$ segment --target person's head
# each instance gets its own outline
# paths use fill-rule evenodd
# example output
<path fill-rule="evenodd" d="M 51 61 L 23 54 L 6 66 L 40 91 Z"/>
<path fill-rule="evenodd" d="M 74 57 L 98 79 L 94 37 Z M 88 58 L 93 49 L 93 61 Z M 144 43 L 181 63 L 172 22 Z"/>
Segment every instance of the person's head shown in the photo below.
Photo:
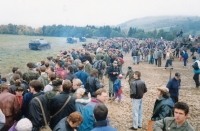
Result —
<path fill-rule="evenodd" d="M 74 112 L 72 113 L 68 116 L 67 121 L 70 126 L 70 127 L 75 128 L 76 128 L 82 123 L 83 119 L 82 115 L 78 112 Z"/>
<path fill-rule="evenodd" d="M 30 92 L 34 94 L 36 94 L 36 93 L 41 91 L 43 87 L 43 84 L 38 80 L 32 80 L 32 82 L 31 80 L 29 84 L 30 90 Z"/>
<path fill-rule="evenodd" d="M 16 86 L 20 86 L 21 85 L 21 81 L 20 76 L 19 74 L 14 74 L 12 78 L 13 78 L 14 83 Z"/>
<path fill-rule="evenodd" d="M 180 79 L 180 73 L 176 72 L 175 75 L 175 79 L 178 80 Z"/>
<path fill-rule="evenodd" d="M 69 73 L 73 73 L 74 70 L 72 66 L 68 66 L 67 70 L 68 68 L 67 72 Z"/>
<path fill-rule="evenodd" d="M 74 62 L 73 61 L 72 59 L 68 59 L 68 65 L 70 65 Z"/>
<path fill-rule="evenodd" d="M 107 100 L 108 94 L 107 96 L 107 91 L 105 89 L 101 88 L 99 89 L 95 92 L 96 98 L 100 100 L 101 102 L 105 103 Z"/>
<path fill-rule="evenodd" d="M 117 61 L 113 61 L 113 66 L 116 67 L 117 67 Z"/>
<path fill-rule="evenodd" d="M 49 66 L 49 62 L 47 61 L 45 61 L 45 64 L 44 64 L 47 69 Z"/>
<path fill-rule="evenodd" d="M 69 91 L 70 91 L 72 87 L 72 82 L 71 84 L 70 80 L 64 80 L 63 85 L 62 83 L 63 90 L 64 92 L 69 93 Z"/>
<path fill-rule="evenodd" d="M 48 81 L 52 81 L 56 79 L 56 75 L 54 74 L 49 74 L 48 77 Z"/>
<path fill-rule="evenodd" d="M 32 127 L 33 127 L 32 123 L 29 119 L 25 118 L 22 118 L 22 119 L 18 121 L 15 127 L 16 130 L 19 131 L 32 131 Z"/>
<path fill-rule="evenodd" d="M 104 104 L 100 103 L 98 104 L 96 104 L 94 108 L 94 118 L 97 120 L 95 121 L 99 121 L 106 120 L 108 112 L 108 109 Z"/>
<path fill-rule="evenodd" d="M 41 66 L 40 69 L 41 72 L 46 72 L 46 67 L 45 66 Z"/>
<path fill-rule="evenodd" d="M 61 92 L 62 92 L 62 88 L 63 90 L 62 85 L 62 80 L 56 79 L 58 80 L 53 80 L 52 83 L 53 88 L 59 90 Z"/>
<path fill-rule="evenodd" d="M 169 98 L 170 94 L 169 93 L 169 89 L 165 87 L 157 87 L 157 92 L 156 93 L 158 98 L 164 97 L 165 98 Z"/>
<path fill-rule="evenodd" d="M 42 66 L 46 63 L 45 62 L 44 60 L 40 60 L 42 61 L 40 62 Z"/>
<path fill-rule="evenodd" d="M 27 65 L 28 68 L 30 69 L 34 68 L 34 66 L 32 62 L 28 62 Z"/>
<path fill-rule="evenodd" d="M 183 124 L 187 118 L 189 113 L 189 107 L 186 103 L 182 102 L 177 102 L 176 104 L 175 102 L 174 109 L 174 116 L 177 124 Z"/>
<path fill-rule="evenodd" d="M 60 61 L 59 60 L 56 64 L 56 68 L 58 69 L 62 67 L 62 62 Z"/>
<path fill-rule="evenodd" d="M 74 80 L 73 78 L 73 90 L 75 90 L 79 88 L 82 84 L 82 81 L 79 79 L 75 78 Z"/>
<path fill-rule="evenodd" d="M 47 73 L 50 74 L 54 74 L 54 67 L 50 66 L 49 66 L 47 70 Z"/>
<path fill-rule="evenodd" d="M 16 91 L 15 92 L 16 96 L 22 96 L 24 92 L 24 89 L 21 87 L 17 87 Z"/>
<path fill-rule="evenodd" d="M 0 84 L 0 93 L 3 92 L 9 92 L 10 91 L 9 86 L 10 85 L 4 84 Z"/>
<path fill-rule="evenodd" d="M 141 75 L 142 74 L 138 71 L 135 71 L 134 74 L 134 78 L 136 79 L 140 79 Z"/>
<path fill-rule="evenodd" d="M 62 77 L 62 75 L 60 74 L 56 74 L 56 79 L 63 80 Z"/>
<path fill-rule="evenodd" d="M 79 70 L 83 70 L 84 66 L 84 65 L 80 63 L 78 66 Z"/>
<path fill-rule="evenodd" d="M 94 76 L 97 77 L 98 75 L 98 70 L 97 69 L 93 69 L 90 73 L 90 76 Z"/>
<path fill-rule="evenodd" d="M 17 67 L 13 67 L 12 70 L 13 74 L 14 73 L 18 70 L 20 69 Z"/>
<path fill-rule="evenodd" d="M 76 97 L 77 99 L 81 99 L 85 93 L 85 89 L 83 88 L 78 88 L 76 91 Z"/>
<path fill-rule="evenodd" d="M 19 70 L 18 70 L 14 73 L 20 75 L 20 78 L 22 78 L 22 72 Z"/>

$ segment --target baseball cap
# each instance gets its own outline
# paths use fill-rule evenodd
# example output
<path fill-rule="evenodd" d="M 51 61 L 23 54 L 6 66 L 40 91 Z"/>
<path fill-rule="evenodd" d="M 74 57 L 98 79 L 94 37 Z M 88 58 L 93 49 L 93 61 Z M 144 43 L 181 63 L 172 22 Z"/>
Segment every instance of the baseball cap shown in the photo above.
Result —
<path fill-rule="evenodd" d="M 176 72 L 175 75 L 177 78 L 180 78 L 180 73 Z"/>

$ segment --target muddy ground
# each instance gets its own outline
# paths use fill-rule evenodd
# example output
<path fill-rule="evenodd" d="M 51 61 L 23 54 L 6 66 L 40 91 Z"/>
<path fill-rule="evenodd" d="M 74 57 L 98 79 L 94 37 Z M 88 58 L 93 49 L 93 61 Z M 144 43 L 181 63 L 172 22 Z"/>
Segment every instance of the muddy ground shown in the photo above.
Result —
<path fill-rule="evenodd" d="M 154 65 L 150 64 L 146 62 L 142 62 L 141 61 L 139 65 L 133 65 L 132 63 L 132 59 L 131 54 L 127 54 L 124 58 L 125 62 L 123 66 L 123 71 L 126 73 L 128 65 L 132 67 L 135 72 L 136 70 L 141 72 L 141 79 L 144 80 L 147 86 L 148 90 L 143 99 L 143 128 L 137 130 L 142 131 L 146 131 L 148 122 L 150 120 L 156 98 L 156 87 L 162 86 L 166 86 L 170 76 L 170 69 L 164 70 L 163 70 L 166 60 L 162 60 L 162 67 L 158 67 Z M 188 120 L 195 129 L 196 131 L 200 131 L 200 89 L 197 89 L 193 80 L 193 70 L 191 66 L 192 62 L 191 56 L 188 62 L 187 67 L 183 67 L 183 61 L 179 61 L 177 57 L 173 62 L 174 70 L 172 70 L 172 77 L 174 77 L 175 72 L 179 72 L 181 75 L 181 88 L 179 92 L 179 101 L 181 101 L 185 102 L 189 105 L 190 109 L 189 116 Z M 130 87 L 127 81 L 129 79 L 122 79 L 123 92 L 122 97 L 122 101 L 119 105 L 116 99 L 113 103 L 113 101 L 108 101 L 106 104 L 109 109 L 109 117 L 111 125 L 115 127 L 118 131 L 128 131 L 131 126 L 133 121 L 132 116 L 132 101 L 129 96 Z M 108 79 L 106 79 L 105 82 L 106 87 L 108 90 Z"/>

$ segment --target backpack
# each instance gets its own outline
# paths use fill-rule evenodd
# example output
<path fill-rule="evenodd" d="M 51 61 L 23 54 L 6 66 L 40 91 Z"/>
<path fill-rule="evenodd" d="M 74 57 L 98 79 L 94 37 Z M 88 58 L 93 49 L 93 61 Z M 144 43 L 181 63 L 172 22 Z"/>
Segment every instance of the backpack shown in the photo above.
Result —
<path fill-rule="evenodd" d="M 197 62 L 194 62 L 192 66 L 194 69 L 195 70 L 199 70 L 199 67 Z"/>
<path fill-rule="evenodd" d="M 98 61 L 97 66 L 96 64 L 96 69 L 97 69 L 99 74 L 101 74 L 103 70 L 102 62 L 104 61 Z"/>
<path fill-rule="evenodd" d="M 124 60 L 120 57 L 118 57 L 119 61 L 123 64 L 124 64 Z"/>

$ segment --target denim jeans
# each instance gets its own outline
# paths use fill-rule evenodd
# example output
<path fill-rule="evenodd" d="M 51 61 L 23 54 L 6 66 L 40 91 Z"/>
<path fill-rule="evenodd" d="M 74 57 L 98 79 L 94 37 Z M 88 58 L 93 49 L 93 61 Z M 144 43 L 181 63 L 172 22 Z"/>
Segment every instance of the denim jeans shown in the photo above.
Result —
<path fill-rule="evenodd" d="M 133 113 L 133 127 L 137 129 L 139 127 L 137 126 L 142 127 L 142 99 L 133 99 L 133 105 L 132 109 Z"/>
<path fill-rule="evenodd" d="M 137 56 L 133 56 L 133 63 L 136 64 L 137 64 Z"/>
<path fill-rule="evenodd" d="M 183 59 L 184 63 L 184 65 L 185 67 L 187 63 L 187 59 Z"/>

